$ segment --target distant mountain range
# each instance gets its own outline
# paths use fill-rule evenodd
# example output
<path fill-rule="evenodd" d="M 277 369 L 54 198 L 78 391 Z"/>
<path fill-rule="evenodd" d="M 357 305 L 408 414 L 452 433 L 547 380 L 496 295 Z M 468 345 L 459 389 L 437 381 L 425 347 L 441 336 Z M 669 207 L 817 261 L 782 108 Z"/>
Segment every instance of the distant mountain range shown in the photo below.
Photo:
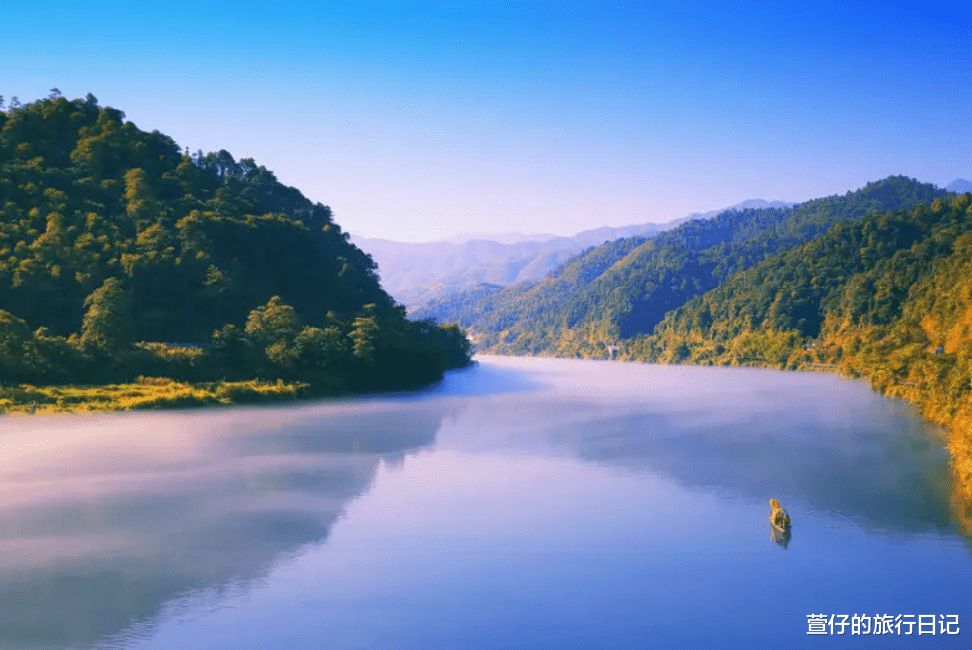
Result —
<path fill-rule="evenodd" d="M 836 195 L 782 208 L 727 210 L 710 219 L 693 220 L 651 238 L 633 237 L 608 242 L 580 253 L 538 282 L 520 283 L 502 288 L 488 285 L 443 296 L 413 311 L 415 317 L 429 317 L 445 323 L 455 322 L 470 331 L 480 350 L 504 354 L 539 354 L 561 356 L 609 357 L 611 350 L 638 336 L 650 334 L 666 314 L 755 264 L 823 234 L 838 223 L 859 221 L 870 213 L 910 209 L 949 196 L 945 190 L 904 177 L 890 177 L 844 195 Z"/>
<path fill-rule="evenodd" d="M 589 247 L 626 237 L 650 237 L 691 220 L 711 218 L 727 210 L 765 209 L 790 207 L 793 203 L 755 199 L 746 201 L 726 209 L 694 214 L 664 223 L 651 223 L 618 227 L 603 227 L 582 231 L 570 237 L 547 234 L 497 233 L 491 234 L 473 233 L 461 234 L 445 240 L 426 243 L 409 243 L 352 236 L 352 242 L 371 256 L 378 264 L 382 285 L 394 298 L 413 310 L 443 296 L 483 285 L 502 287 L 517 283 L 539 281 L 568 260 Z"/>
<path fill-rule="evenodd" d="M 958 194 L 967 193 L 972 193 L 972 182 L 961 178 L 957 178 L 950 183 L 944 188 L 947 190 Z"/>

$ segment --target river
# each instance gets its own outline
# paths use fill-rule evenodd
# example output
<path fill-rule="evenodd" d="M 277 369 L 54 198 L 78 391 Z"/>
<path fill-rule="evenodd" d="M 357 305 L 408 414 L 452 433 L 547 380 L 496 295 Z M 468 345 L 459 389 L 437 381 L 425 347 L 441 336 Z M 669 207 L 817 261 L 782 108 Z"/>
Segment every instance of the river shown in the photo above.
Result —
<path fill-rule="evenodd" d="M 485 357 L 426 393 L 263 407 L 0 419 L 0 648 L 227 649 L 233 648 L 426 649 L 721 647 L 725 648 L 968 647 L 972 630 L 972 552 L 951 515 L 949 466 L 939 432 L 903 403 L 878 396 L 865 385 L 823 374 L 582 361 Z M 794 522 L 788 538 L 771 533 L 768 499 L 780 500 Z"/>

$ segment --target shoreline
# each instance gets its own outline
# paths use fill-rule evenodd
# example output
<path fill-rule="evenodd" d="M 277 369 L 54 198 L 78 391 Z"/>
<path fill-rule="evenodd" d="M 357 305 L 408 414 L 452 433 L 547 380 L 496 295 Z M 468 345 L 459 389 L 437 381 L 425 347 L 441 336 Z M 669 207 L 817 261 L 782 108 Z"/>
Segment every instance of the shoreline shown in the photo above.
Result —
<path fill-rule="evenodd" d="M 136 382 L 91 385 L 71 384 L 40 386 L 25 384 L 14 386 L 0 387 L 0 416 L 18 416 L 69 414 L 88 414 L 151 410 L 186 410 L 206 408 L 290 403 L 318 399 L 364 398 L 369 397 L 418 393 L 426 391 L 441 383 L 443 377 L 411 386 L 355 391 L 343 390 L 324 390 L 306 382 L 255 379 L 242 381 L 188 382 L 162 377 L 140 377 Z M 459 370 L 475 365 L 477 361 L 472 360 L 466 366 L 446 370 Z"/>
<path fill-rule="evenodd" d="M 601 357 L 581 357 L 587 360 L 666 365 L 681 365 L 697 367 L 732 367 L 773 370 L 789 372 L 809 372 L 830 374 L 843 379 L 864 381 L 877 393 L 883 396 L 902 400 L 913 406 L 924 420 L 940 426 L 944 429 L 943 447 L 949 455 L 954 477 L 953 493 L 959 498 L 954 505 L 956 519 L 972 537 L 972 405 L 961 406 L 952 411 L 943 399 L 935 400 L 935 387 L 923 388 L 910 379 L 903 382 L 880 384 L 876 378 L 877 372 L 866 372 L 870 369 L 879 372 L 881 367 L 871 367 L 862 363 L 851 354 L 828 363 L 806 362 L 793 367 L 780 366 L 769 362 L 760 363 L 753 361 L 738 364 L 702 363 L 670 363 L 660 360 L 648 360 L 626 357 L 612 359 Z M 476 356 L 504 356 L 534 358 L 577 358 L 552 355 L 515 355 L 493 352 L 479 352 Z"/>
<path fill-rule="evenodd" d="M 84 385 L 76 384 L 41 386 L 22 384 L 17 386 L 0 388 L 0 415 L 14 415 L 19 416 L 80 413 L 95 413 L 134 410 L 165 409 L 184 409 L 211 406 L 221 406 L 288 401 L 317 396 L 310 389 L 310 383 L 255 380 L 233 382 L 183 382 L 166 378 L 141 378 L 137 382 L 97 385 Z"/>
<path fill-rule="evenodd" d="M 99 385 L 66 385 L 36 386 L 24 384 L 0 388 L 0 416 L 20 416 L 83 413 L 103 413 L 134 410 L 177 409 L 291 402 L 322 397 L 341 397 L 383 394 L 370 391 L 359 393 L 330 393 L 313 390 L 309 383 L 259 380 L 190 383 L 164 378 L 140 378 L 136 382 Z M 844 379 L 867 380 L 874 391 L 887 397 L 901 399 L 913 405 L 924 419 L 943 427 L 947 433 L 945 444 L 955 470 L 957 484 L 967 503 L 972 504 L 972 408 L 961 408 L 951 415 L 922 395 L 928 391 L 905 384 L 876 385 L 872 378 L 854 369 L 850 363 L 842 364 L 801 364 L 795 371 L 832 374 Z M 515 358 L 569 358 L 531 355 L 497 355 L 488 353 L 476 356 L 511 356 Z M 709 364 L 672 364 L 624 359 L 618 361 L 704 367 Z M 782 370 L 769 364 L 747 364 L 740 367 Z M 435 383 L 407 389 L 403 392 L 421 391 L 433 387 Z M 969 526 L 972 530 L 972 513 L 968 513 Z"/>

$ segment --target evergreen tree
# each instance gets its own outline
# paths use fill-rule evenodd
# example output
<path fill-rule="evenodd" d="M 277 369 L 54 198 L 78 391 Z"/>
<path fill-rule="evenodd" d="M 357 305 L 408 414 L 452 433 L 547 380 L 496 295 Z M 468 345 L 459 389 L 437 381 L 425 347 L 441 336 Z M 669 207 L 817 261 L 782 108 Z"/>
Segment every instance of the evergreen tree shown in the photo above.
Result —
<path fill-rule="evenodd" d="M 116 278 L 109 278 L 85 299 L 84 304 L 86 310 L 82 325 L 81 342 L 84 347 L 113 355 L 125 350 L 131 345 L 134 328 L 132 317 L 132 297 L 122 286 L 121 282 Z"/>

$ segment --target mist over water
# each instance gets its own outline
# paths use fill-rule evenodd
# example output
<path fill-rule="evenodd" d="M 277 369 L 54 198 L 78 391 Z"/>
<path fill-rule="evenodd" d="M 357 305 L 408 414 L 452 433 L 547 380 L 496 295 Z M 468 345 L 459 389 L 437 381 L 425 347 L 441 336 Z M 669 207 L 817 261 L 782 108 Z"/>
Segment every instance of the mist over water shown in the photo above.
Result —
<path fill-rule="evenodd" d="M 949 464 L 936 430 L 903 404 L 880 397 L 863 384 L 815 374 L 580 361 L 486 358 L 425 393 L 273 407 L 62 417 L 0 417 L 0 648 L 510 648 L 635 648 L 718 644 L 727 647 L 816 647 L 829 640 L 807 635 L 807 614 L 960 614 L 972 599 L 967 579 L 972 559 L 949 514 Z M 770 539 L 768 498 L 779 498 L 794 519 L 792 538 L 785 548 Z M 859 636 L 854 646 L 876 645 L 883 638 Z M 961 635 L 936 638 L 936 647 L 950 647 Z"/>

